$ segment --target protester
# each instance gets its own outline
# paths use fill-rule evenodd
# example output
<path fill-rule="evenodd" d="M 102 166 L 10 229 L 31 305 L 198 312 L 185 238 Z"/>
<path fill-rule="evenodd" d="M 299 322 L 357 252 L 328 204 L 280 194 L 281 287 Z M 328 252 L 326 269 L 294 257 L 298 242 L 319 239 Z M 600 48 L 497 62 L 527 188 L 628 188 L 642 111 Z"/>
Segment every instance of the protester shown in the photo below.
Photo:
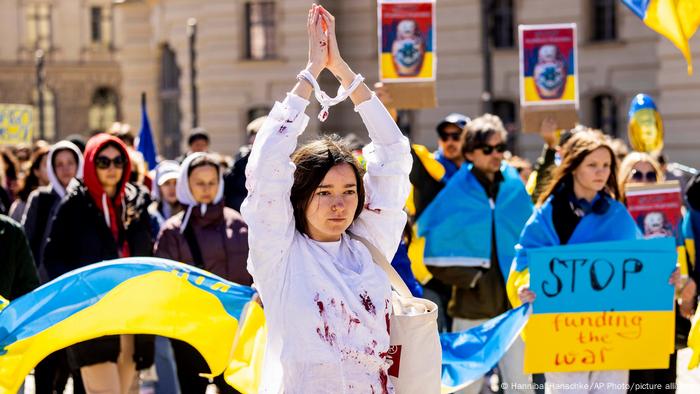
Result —
<path fill-rule="evenodd" d="M 89 140 L 85 150 L 84 183 L 74 179 L 68 187 L 69 192 L 58 207 L 44 252 L 44 263 L 51 280 L 69 271 L 93 263 L 123 257 L 152 255 L 152 244 L 147 207 L 151 199 L 144 190 L 127 182 L 131 169 L 127 148 L 119 139 L 105 134 L 98 134 Z M 112 335 L 82 342 L 67 348 L 71 367 L 79 367 L 87 393 L 117 392 L 127 392 L 135 382 L 136 370 L 149 367 L 153 361 L 153 337 L 144 335 Z"/>
<path fill-rule="evenodd" d="M 3 265 L 0 276 L 0 296 L 10 301 L 19 297 L 29 292 L 40 285 L 35 265 L 28 242 L 19 223 L 4 215 L 0 215 L 0 261 Z"/>
<path fill-rule="evenodd" d="M 513 255 L 513 250 L 521 230 L 532 211 L 532 204 L 517 171 L 503 162 L 507 133 L 498 116 L 486 114 L 467 123 L 462 135 L 461 151 L 466 162 L 426 209 L 418 221 L 418 235 L 426 237 L 425 263 L 434 277 L 449 285 L 451 297 L 448 304 L 447 312 L 453 319 L 452 332 L 463 331 L 476 326 L 510 309 L 506 291 L 506 281 Z M 505 393 L 532 392 L 527 386 L 529 379 L 523 372 L 523 342 L 517 339 L 498 365 L 504 382 L 508 385 Z M 479 393 L 483 381 L 478 381 L 464 389 L 459 393 Z"/>
<path fill-rule="evenodd" d="M 176 161 L 164 160 L 159 163 L 155 169 L 154 185 L 151 193 L 153 200 L 147 209 L 150 215 L 152 232 L 154 242 L 166 220 L 178 213 L 182 210 L 182 206 L 177 199 L 176 191 L 177 179 L 180 174 L 180 166 Z M 155 394 L 168 394 L 180 392 L 177 376 L 174 355 L 171 344 L 168 338 L 157 336 L 155 340 L 155 367 L 157 379 L 155 383 Z"/>
<path fill-rule="evenodd" d="M 176 190 L 177 180 L 180 175 L 180 166 L 176 161 L 168 160 L 164 160 L 159 163 L 155 170 L 155 183 L 151 195 L 153 200 L 147 211 L 151 214 L 152 232 L 155 241 L 159 233 L 161 228 L 169 218 L 180 212 L 183 208 L 177 198 L 177 194 Z"/>
<path fill-rule="evenodd" d="M 240 209 L 249 226 L 251 254 L 249 265 L 264 304 L 268 330 L 268 345 L 264 363 L 261 392 L 323 392 L 392 393 L 393 389 L 387 374 L 386 353 L 389 349 L 388 320 L 390 312 L 390 285 L 386 274 L 372 260 L 369 250 L 360 241 L 350 238 L 346 231 L 371 240 L 388 260 L 395 254 L 407 217 L 402 209 L 409 191 L 408 175 L 411 163 L 408 142 L 377 98 L 340 57 L 336 39 L 334 17 L 321 7 L 315 5 L 310 9 L 307 27 L 309 38 L 309 59 L 304 79 L 298 82 L 282 103 L 276 103 L 255 142 L 248 164 L 248 196 Z M 307 78 L 316 78 L 325 67 L 332 72 L 346 89 L 352 84 L 358 87 L 349 94 L 367 128 L 372 142 L 364 150 L 368 174 L 362 179 L 362 171 L 353 155 L 337 139 L 325 138 L 302 146 L 290 157 L 309 119 L 304 113 L 313 89 Z"/>
<path fill-rule="evenodd" d="M 240 215 L 234 210 L 224 206 L 222 172 L 218 164 L 209 154 L 198 152 L 189 155 L 183 163 L 177 182 L 177 198 L 186 210 L 168 219 L 162 227 L 155 246 L 155 256 L 192 264 L 238 284 L 248 285 L 252 284 L 252 279 L 246 269 L 246 261 L 248 256 L 247 227 Z M 205 360 L 191 345 L 178 340 L 171 340 L 177 367 L 177 373 L 180 387 L 183 393 L 205 393 L 208 383 L 208 379 L 200 377 L 199 373 L 207 373 L 208 367 Z M 213 380 L 221 392 L 235 392 L 220 375 Z"/>
<path fill-rule="evenodd" d="M 47 155 L 50 149 L 42 148 L 33 153 L 29 161 L 30 165 L 28 173 L 24 177 L 22 185 L 17 196 L 10 209 L 9 216 L 13 218 L 16 222 L 21 222 L 24 215 L 30 193 L 40 186 L 46 186 L 49 182 L 47 170 Z"/>
<path fill-rule="evenodd" d="M 507 159 L 507 163 L 514 168 L 515 168 L 524 184 L 526 184 L 532 172 L 532 165 L 529 160 L 513 155 Z"/>
<path fill-rule="evenodd" d="M 626 155 L 621 162 L 618 178 L 621 193 L 625 191 L 625 186 L 629 184 L 656 184 L 664 181 L 665 177 L 658 162 L 649 154 L 641 152 L 633 152 Z M 629 384 L 633 387 L 641 387 L 659 384 L 657 392 L 676 393 L 673 384 L 676 380 L 677 354 L 675 350 L 669 357 L 669 367 L 665 369 L 630 370 L 629 377 Z M 685 347 L 690 327 L 690 321 L 682 318 L 679 308 L 676 308 L 675 338 L 677 343 L 679 338 L 683 338 L 681 348 Z M 685 259 L 685 249 L 682 247 L 679 251 L 679 263 L 683 263 Z M 683 246 L 682 237 L 678 236 L 678 246 Z"/>
<path fill-rule="evenodd" d="M 266 120 L 266 115 L 255 119 L 247 125 L 246 130 L 248 137 L 248 144 L 242 147 L 239 152 L 232 169 L 224 175 L 224 196 L 226 206 L 240 212 L 240 206 L 247 195 L 247 191 L 245 186 L 246 178 L 245 172 L 249 158 L 250 150 L 260 128 Z"/>
<path fill-rule="evenodd" d="M 617 180 L 617 163 L 612 149 L 601 134 L 591 130 L 576 132 L 565 145 L 561 165 L 555 170 L 551 182 L 538 199 L 538 207 L 523 229 L 512 266 L 508 284 L 509 297 L 514 306 L 535 300 L 535 293 L 529 289 L 528 250 L 549 246 L 608 241 L 633 240 L 642 236 L 624 205 L 619 201 L 622 197 Z M 596 388 L 605 387 L 608 393 L 625 393 L 628 380 L 628 370 L 604 370 L 599 371 L 565 372 L 546 372 L 545 376 L 552 393 L 566 393 L 569 384 L 588 388 L 576 392 L 595 392 Z M 672 274 L 670 284 L 675 279 Z"/>
<path fill-rule="evenodd" d="M 202 127 L 197 127 L 190 130 L 187 141 L 188 145 L 188 151 L 184 154 L 179 156 L 176 160 L 180 163 L 184 161 L 186 157 L 193 153 L 202 152 L 209 152 L 210 137 L 207 131 Z"/>
<path fill-rule="evenodd" d="M 22 220 L 22 224 L 34 256 L 42 284 L 49 280 L 43 262 L 43 247 L 48 236 L 56 210 L 61 200 L 66 194 L 66 188 L 74 177 L 82 179 L 83 156 L 78 147 L 68 141 L 61 141 L 51 147 L 46 156 L 46 170 L 49 184 L 38 188 L 29 195 L 26 212 Z M 48 356 L 35 367 L 35 385 L 37 393 L 63 392 L 69 373 L 73 376 L 75 394 L 84 393 L 82 382 L 79 371 L 70 372 L 66 350 L 60 350 Z"/>

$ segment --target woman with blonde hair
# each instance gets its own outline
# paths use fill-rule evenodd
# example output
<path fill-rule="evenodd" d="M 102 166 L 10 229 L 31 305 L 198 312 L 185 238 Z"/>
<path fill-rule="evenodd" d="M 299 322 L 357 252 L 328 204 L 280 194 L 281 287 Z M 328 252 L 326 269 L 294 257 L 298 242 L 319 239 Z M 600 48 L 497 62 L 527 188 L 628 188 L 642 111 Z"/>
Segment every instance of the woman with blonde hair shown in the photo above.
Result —
<path fill-rule="evenodd" d="M 658 161 L 646 152 L 636 152 L 629 153 L 621 163 L 618 174 L 619 188 L 624 194 L 625 185 L 629 183 L 653 183 L 662 182 L 666 179 Z"/>

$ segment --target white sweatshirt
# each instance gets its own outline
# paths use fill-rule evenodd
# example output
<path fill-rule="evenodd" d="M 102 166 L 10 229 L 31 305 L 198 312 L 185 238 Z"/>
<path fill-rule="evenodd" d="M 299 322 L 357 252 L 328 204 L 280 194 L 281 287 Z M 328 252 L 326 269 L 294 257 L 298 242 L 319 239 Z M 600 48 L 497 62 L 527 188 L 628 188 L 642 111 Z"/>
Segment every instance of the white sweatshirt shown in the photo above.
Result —
<path fill-rule="evenodd" d="M 263 370 L 261 393 L 394 393 L 387 375 L 385 356 L 389 346 L 390 285 L 387 276 L 373 261 L 367 247 L 343 234 L 339 242 L 319 243 L 296 230 L 290 196 L 295 166 L 290 160 L 299 136 L 306 128 L 309 118 L 304 112 L 310 102 L 289 92 L 283 103 L 277 102 L 257 136 L 247 167 L 247 186 L 249 193 L 240 210 L 249 227 L 249 253 L 248 266 L 264 304 L 268 328 L 268 340 Z M 370 240 L 391 261 L 397 249 L 406 220 L 403 208 L 409 192 L 409 174 L 412 162 L 409 143 L 375 95 L 355 108 L 360 114 L 372 140 L 363 152 L 368 171 L 364 178 L 366 193 L 366 208 L 349 230 Z"/>

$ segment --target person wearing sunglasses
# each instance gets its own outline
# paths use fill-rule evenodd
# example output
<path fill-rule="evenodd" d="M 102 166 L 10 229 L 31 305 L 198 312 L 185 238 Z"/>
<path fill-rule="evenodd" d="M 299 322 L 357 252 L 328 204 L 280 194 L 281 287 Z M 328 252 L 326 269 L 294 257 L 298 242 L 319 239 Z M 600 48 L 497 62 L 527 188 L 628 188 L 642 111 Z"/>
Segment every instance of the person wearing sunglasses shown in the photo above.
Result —
<path fill-rule="evenodd" d="M 532 202 L 517 171 L 503 161 L 506 144 L 507 133 L 500 119 L 496 115 L 486 114 L 467 123 L 462 135 L 461 152 L 466 161 L 418 219 L 418 234 L 426 238 L 424 262 L 434 277 L 452 287 L 447 313 L 453 318 L 452 332 L 465 331 L 507 311 L 510 307 L 506 291 L 507 277 L 519 234 L 533 210 Z M 518 338 L 498 364 L 506 387 L 505 393 L 533 393 L 528 387 L 529 379 L 523 372 L 523 342 Z M 481 391 L 482 380 L 478 380 L 458 393 L 477 393 Z"/>
<path fill-rule="evenodd" d="M 654 184 L 663 182 L 665 177 L 659 162 L 646 152 L 632 152 L 621 161 L 618 177 L 621 192 L 625 190 L 625 186 L 631 184 Z M 676 380 L 677 353 L 673 352 L 670 356 L 669 369 L 633 370 L 629 371 L 629 382 L 631 386 L 646 384 L 653 385 L 660 384 L 660 387 L 671 387 Z M 685 310 L 689 303 L 679 302 L 679 308 L 676 308 L 676 338 L 687 338 L 690 327 L 690 321 L 680 316 L 687 314 Z M 645 216 L 645 223 L 639 225 L 645 227 L 640 229 L 645 236 L 649 236 L 651 231 L 649 227 L 656 229 L 658 225 L 664 223 L 660 219 L 664 218 L 658 213 L 651 213 Z M 685 250 L 682 237 L 678 237 L 677 242 L 679 249 L 679 264 L 684 264 Z M 675 390 L 666 389 L 658 392 L 675 392 Z"/>
<path fill-rule="evenodd" d="M 83 182 L 73 179 L 69 185 L 66 195 L 58 206 L 44 251 L 44 264 L 50 280 L 69 271 L 102 261 L 125 257 L 152 256 L 152 243 L 150 217 L 147 210 L 150 198 L 146 189 L 127 183 L 132 169 L 126 145 L 117 138 L 106 134 L 97 134 L 88 141 L 84 156 Z M 126 393 L 134 382 L 137 370 L 147 368 L 152 364 L 154 355 L 154 337 L 149 335 L 110 335 L 75 344 L 67 348 L 69 363 L 72 369 L 79 369 L 86 393 Z"/>

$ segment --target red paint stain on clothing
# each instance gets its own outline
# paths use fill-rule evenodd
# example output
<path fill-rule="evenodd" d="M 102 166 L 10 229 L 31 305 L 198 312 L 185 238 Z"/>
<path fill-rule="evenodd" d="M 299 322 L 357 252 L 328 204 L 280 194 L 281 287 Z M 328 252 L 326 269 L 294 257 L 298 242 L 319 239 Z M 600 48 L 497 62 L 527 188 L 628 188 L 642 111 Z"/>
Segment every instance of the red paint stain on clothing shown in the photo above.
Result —
<path fill-rule="evenodd" d="M 376 308 L 368 294 L 366 290 L 364 293 L 360 294 L 360 298 L 362 303 L 364 307 L 367 311 L 368 312 L 373 315 L 376 315 Z"/>
<path fill-rule="evenodd" d="M 336 337 L 335 333 L 331 329 L 327 317 L 325 313 L 325 307 L 323 301 L 320 300 L 320 296 L 317 292 L 314 299 L 318 308 L 319 314 L 322 319 L 323 323 L 323 327 L 317 327 L 316 331 L 320 338 L 331 346 L 334 346 L 336 342 Z"/>
<path fill-rule="evenodd" d="M 385 300 L 385 320 L 387 332 L 390 336 L 390 302 L 387 298 L 387 300 Z"/>
<path fill-rule="evenodd" d="M 382 392 L 382 394 L 389 394 L 388 383 L 388 377 L 386 372 L 382 369 L 379 372 L 379 378 L 381 386 Z"/>

